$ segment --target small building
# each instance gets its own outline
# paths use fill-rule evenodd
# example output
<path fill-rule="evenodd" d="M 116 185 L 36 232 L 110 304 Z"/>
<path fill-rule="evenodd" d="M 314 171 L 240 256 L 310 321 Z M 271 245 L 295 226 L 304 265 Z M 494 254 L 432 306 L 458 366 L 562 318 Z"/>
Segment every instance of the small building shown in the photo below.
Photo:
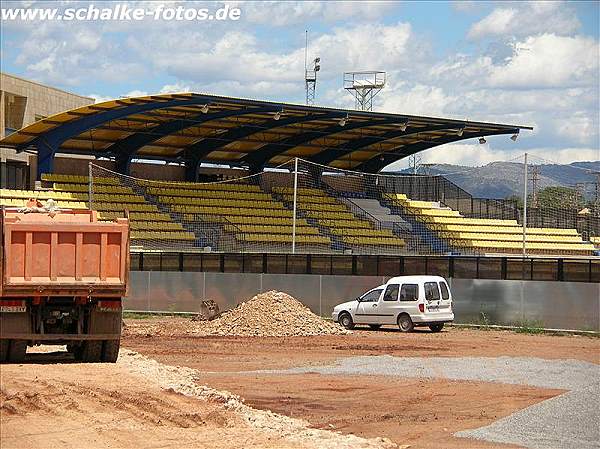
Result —
<path fill-rule="evenodd" d="M 33 123 L 58 113 L 94 103 L 94 99 L 71 93 L 35 82 L 4 73 L 0 73 L 0 139 L 5 137 Z M 36 178 L 37 164 L 36 155 L 28 152 L 17 153 L 14 149 L 2 147 L 0 151 L 0 187 L 5 188 L 16 188 L 25 189 L 31 187 Z"/>

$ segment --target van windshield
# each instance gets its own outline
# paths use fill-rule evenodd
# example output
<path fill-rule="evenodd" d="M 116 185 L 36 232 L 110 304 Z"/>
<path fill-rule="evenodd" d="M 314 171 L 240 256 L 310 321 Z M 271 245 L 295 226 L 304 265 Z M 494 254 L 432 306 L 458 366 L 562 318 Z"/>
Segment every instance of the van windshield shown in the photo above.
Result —
<path fill-rule="evenodd" d="M 360 299 L 361 302 L 376 302 L 378 301 L 380 296 L 383 289 L 375 289 L 363 295 Z"/>

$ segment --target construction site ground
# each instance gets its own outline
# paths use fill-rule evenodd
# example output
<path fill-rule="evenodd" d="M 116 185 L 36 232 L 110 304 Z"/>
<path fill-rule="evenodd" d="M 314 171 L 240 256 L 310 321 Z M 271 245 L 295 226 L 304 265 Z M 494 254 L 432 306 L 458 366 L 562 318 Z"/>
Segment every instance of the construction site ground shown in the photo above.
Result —
<path fill-rule="evenodd" d="M 487 426 L 522 409 L 564 393 L 566 388 L 553 388 L 497 382 L 390 375 L 319 371 L 342 361 L 373 360 L 378 356 L 410 358 L 512 358 L 600 365 L 600 338 L 521 334 L 508 331 L 490 331 L 449 328 L 438 334 L 422 331 L 404 335 L 394 329 L 375 331 L 360 328 L 350 334 L 301 337 L 208 337 L 190 333 L 190 328 L 199 326 L 185 318 L 127 319 L 120 360 L 117 364 L 78 364 L 68 355 L 46 346 L 28 355 L 24 365 L 1 365 L 1 448 L 78 448 L 82 447 L 141 448 L 175 447 L 210 448 L 391 447 L 387 439 L 401 447 L 422 448 L 509 448 L 526 446 L 455 437 L 456 432 Z M 234 396 L 217 394 L 204 386 L 242 396 L 247 407 L 241 405 Z"/>

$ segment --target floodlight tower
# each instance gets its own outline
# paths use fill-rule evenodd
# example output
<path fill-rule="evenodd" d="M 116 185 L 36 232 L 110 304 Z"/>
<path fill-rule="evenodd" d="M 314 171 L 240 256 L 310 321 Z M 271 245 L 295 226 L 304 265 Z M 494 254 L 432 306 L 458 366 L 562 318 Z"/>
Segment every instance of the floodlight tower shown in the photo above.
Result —
<path fill-rule="evenodd" d="M 361 72 L 344 72 L 344 88 L 354 96 L 355 100 L 355 109 L 366 111 L 372 111 L 373 99 L 383 88 L 386 82 L 386 72 L 378 71 L 365 71 Z"/>
<path fill-rule="evenodd" d="M 305 78 L 306 100 L 306 105 L 313 106 L 315 102 L 315 98 L 317 78 L 317 73 L 320 69 L 320 57 L 317 56 L 312 62 L 310 70 L 307 63 L 308 45 L 308 31 L 306 31 L 305 50 Z"/>
<path fill-rule="evenodd" d="M 412 174 L 416 175 L 417 173 L 418 175 L 421 170 L 422 162 L 422 157 L 419 153 L 415 153 L 409 156 L 409 168 L 412 173 Z"/>

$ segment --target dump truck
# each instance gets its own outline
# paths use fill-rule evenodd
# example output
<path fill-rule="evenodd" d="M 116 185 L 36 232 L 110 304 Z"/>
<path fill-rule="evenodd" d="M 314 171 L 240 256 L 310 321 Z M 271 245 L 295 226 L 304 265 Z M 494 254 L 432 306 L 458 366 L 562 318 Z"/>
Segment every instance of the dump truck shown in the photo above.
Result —
<path fill-rule="evenodd" d="M 4 208 L 0 209 L 0 362 L 19 362 L 24 359 L 27 347 L 42 344 L 65 345 L 77 360 L 84 362 L 116 362 L 118 355 L 122 324 L 122 299 L 127 294 L 129 270 L 129 226 L 127 218 L 120 218 L 112 222 L 99 222 L 96 210 L 50 210 L 36 207 L 28 210 Z"/>

